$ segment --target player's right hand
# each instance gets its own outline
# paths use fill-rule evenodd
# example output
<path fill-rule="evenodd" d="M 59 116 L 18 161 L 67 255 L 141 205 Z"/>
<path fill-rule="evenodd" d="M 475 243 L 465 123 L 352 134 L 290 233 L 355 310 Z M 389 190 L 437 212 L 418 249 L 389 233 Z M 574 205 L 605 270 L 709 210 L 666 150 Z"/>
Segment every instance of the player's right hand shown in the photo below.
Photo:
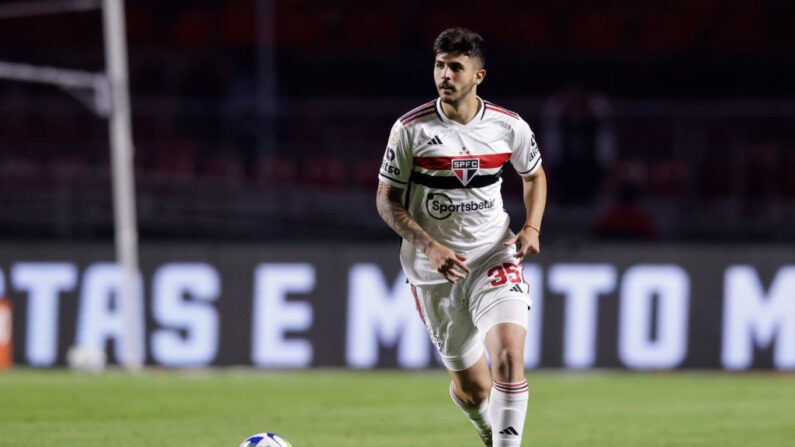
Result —
<path fill-rule="evenodd" d="M 463 263 L 467 258 L 444 246 L 438 243 L 434 242 L 428 248 L 425 253 L 428 257 L 434 268 L 447 280 L 452 283 L 456 283 L 456 278 L 465 279 L 467 275 L 472 271 Z"/>

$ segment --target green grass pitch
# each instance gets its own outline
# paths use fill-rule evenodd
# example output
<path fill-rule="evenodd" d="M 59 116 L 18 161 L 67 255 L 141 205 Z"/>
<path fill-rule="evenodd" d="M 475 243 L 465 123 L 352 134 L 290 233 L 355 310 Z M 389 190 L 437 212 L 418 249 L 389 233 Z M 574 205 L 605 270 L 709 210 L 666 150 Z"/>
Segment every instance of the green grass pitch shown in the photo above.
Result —
<path fill-rule="evenodd" d="M 479 446 L 479 441 L 468 421 L 450 401 L 447 393 L 448 379 L 443 371 L 401 372 L 354 372 L 338 370 L 295 371 L 219 370 L 186 372 L 150 370 L 133 376 L 115 370 L 100 375 L 78 374 L 63 370 L 16 370 L 0 374 L 0 446 L 112 446 L 237 447 L 248 435 L 265 431 L 277 432 L 298 447 L 344 447 Z M 531 395 L 523 445 L 552 447 L 747 446 L 795 446 L 795 375 L 770 373 L 750 374 L 706 373 L 637 373 L 615 372 L 576 373 L 547 371 L 528 373 Z"/>

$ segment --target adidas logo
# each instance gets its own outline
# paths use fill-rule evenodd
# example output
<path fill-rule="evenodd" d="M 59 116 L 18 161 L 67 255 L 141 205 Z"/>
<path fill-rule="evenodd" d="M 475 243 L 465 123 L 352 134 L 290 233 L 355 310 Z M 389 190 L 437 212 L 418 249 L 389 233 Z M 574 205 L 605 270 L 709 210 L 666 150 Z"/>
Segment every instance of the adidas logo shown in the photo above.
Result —
<path fill-rule="evenodd" d="M 519 435 L 519 434 L 515 429 L 514 427 L 510 426 L 499 432 L 499 434 L 508 435 Z"/>
<path fill-rule="evenodd" d="M 520 293 L 524 293 L 524 292 L 520 286 L 519 284 L 515 284 L 510 290 L 511 291 Z"/>
<path fill-rule="evenodd" d="M 431 140 L 429 140 L 427 144 L 432 145 L 436 145 L 443 144 L 441 140 L 438 136 L 434 136 Z"/>

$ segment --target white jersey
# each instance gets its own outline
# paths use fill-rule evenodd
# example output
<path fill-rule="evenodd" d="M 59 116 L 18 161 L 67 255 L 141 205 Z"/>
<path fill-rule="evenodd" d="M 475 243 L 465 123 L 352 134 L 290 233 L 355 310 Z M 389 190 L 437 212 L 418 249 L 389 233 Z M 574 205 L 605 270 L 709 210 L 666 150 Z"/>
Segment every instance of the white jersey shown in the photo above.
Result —
<path fill-rule="evenodd" d="M 446 118 L 439 99 L 427 103 L 401 116 L 393 126 L 379 174 L 380 181 L 405 190 L 404 205 L 415 220 L 434 240 L 468 258 L 467 263 L 475 263 L 477 259 L 510 236 L 509 217 L 503 208 L 501 192 L 501 173 L 504 165 L 508 160 L 521 176 L 531 175 L 541 166 L 541 158 L 533 133 L 528 124 L 515 113 L 478 98 L 480 107 L 476 116 L 465 125 Z M 433 284 L 447 281 L 433 267 L 427 257 L 404 239 L 401 249 L 401 264 L 412 284 Z"/>

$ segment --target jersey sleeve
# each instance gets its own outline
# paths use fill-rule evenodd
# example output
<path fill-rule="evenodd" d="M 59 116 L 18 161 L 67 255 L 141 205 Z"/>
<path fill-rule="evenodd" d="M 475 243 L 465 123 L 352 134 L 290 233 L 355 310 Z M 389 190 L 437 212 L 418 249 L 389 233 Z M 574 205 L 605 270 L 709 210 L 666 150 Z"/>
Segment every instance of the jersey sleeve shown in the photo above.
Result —
<path fill-rule="evenodd" d="M 541 157 L 538 146 L 536 142 L 534 134 L 527 123 L 522 120 L 514 130 L 512 153 L 510 160 L 515 170 L 522 176 L 527 176 L 533 174 L 541 165 Z"/>
<path fill-rule="evenodd" d="M 407 188 L 413 165 L 412 149 L 410 139 L 407 130 L 398 120 L 392 128 L 379 173 L 379 180 L 390 185 L 400 188 Z"/>

